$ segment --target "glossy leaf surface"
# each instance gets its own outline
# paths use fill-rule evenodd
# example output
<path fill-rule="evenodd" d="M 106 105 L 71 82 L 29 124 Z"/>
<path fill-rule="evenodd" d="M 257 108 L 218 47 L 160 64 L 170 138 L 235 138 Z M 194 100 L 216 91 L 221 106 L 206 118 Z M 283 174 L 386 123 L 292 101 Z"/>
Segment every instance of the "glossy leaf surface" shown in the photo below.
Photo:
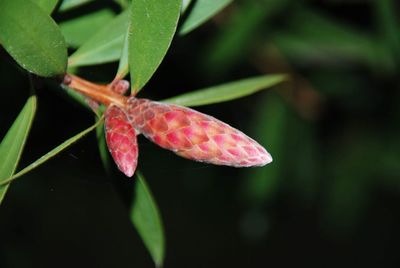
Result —
<path fill-rule="evenodd" d="M 181 13 L 184 13 L 190 5 L 192 1 L 190 0 L 182 0 Z"/>
<path fill-rule="evenodd" d="M 278 74 L 268 75 L 250 78 L 245 79 L 224 84 L 194 91 L 164 100 L 162 101 L 165 102 L 172 103 L 185 106 L 198 106 L 212 104 L 231 100 L 252 94 L 258 91 L 269 88 L 284 81 L 284 80 L 288 78 L 284 75 Z"/>
<path fill-rule="evenodd" d="M 118 69 L 116 76 L 117 79 L 122 79 L 129 73 L 128 54 L 128 30 L 127 33 L 125 37 L 124 43 L 120 58 Z"/>
<path fill-rule="evenodd" d="M 129 44 L 129 62 L 132 85 L 132 91 L 138 92 L 150 79 L 162 61 L 170 45 L 175 32 L 180 12 L 181 0 L 133 0 L 131 6 Z"/>
<path fill-rule="evenodd" d="M 231 0 L 197 0 L 194 5 L 193 8 L 181 27 L 179 33 L 182 34 L 186 34 L 198 27 L 220 11 L 225 7 L 233 1 Z"/>
<path fill-rule="evenodd" d="M 44 10 L 47 14 L 51 14 L 54 9 L 56 6 L 58 2 L 58 0 L 33 0 L 32 2 L 36 3 L 36 4 Z"/>
<path fill-rule="evenodd" d="M 66 11 L 71 9 L 76 8 L 80 6 L 91 2 L 95 0 L 63 0 L 61 5 L 60 7 L 60 11 Z"/>
<path fill-rule="evenodd" d="M 99 64 L 115 61 L 120 58 L 126 32 L 128 25 L 128 12 L 124 12 L 113 19 L 110 23 L 106 25 L 94 35 L 86 42 L 73 54 L 69 57 L 69 67 L 81 66 Z"/>
<path fill-rule="evenodd" d="M 53 76 L 65 73 L 67 63 L 67 48 L 63 37 L 57 25 L 45 11 L 35 4 L 30 1 L 20 0 L 2 0 L 0 3 L 0 42 L 10 55 L 25 69 L 40 76 Z"/>
<path fill-rule="evenodd" d="M 0 182 L 1 183 L 4 183 L 12 181 L 22 176 L 43 164 L 64 150 L 95 129 L 103 120 L 99 120 L 93 125 L 81 132 L 68 139 L 47 153 L 14 175 L 9 179 L 5 180 L 2 181 L 4 182 Z"/>
<path fill-rule="evenodd" d="M 144 178 L 138 171 L 136 175 L 135 197 L 130 214 L 132 222 L 137 230 L 157 267 L 162 266 L 165 254 L 165 236 L 160 214 L 156 203 Z"/>
<path fill-rule="evenodd" d="M 109 173 L 111 169 L 111 160 L 108 149 L 105 137 L 104 124 L 99 124 L 96 128 L 96 134 L 98 145 L 99 155 L 103 165 L 104 169 Z M 100 119 L 96 117 L 96 121 Z"/>
<path fill-rule="evenodd" d="M 22 153 L 25 144 L 33 121 L 36 109 L 36 96 L 31 96 L 28 100 L 18 116 L 2 141 L 0 145 L 0 182 L 5 180 L 12 176 L 15 171 Z M 0 203 L 1 203 L 5 195 L 9 185 L 0 186 Z"/>
<path fill-rule="evenodd" d="M 60 27 L 63 34 L 68 45 L 74 47 L 79 47 L 91 38 L 95 33 L 96 35 L 96 30 L 100 29 L 109 23 L 114 17 L 114 13 L 108 9 L 104 9 L 70 20 L 60 23 Z"/>

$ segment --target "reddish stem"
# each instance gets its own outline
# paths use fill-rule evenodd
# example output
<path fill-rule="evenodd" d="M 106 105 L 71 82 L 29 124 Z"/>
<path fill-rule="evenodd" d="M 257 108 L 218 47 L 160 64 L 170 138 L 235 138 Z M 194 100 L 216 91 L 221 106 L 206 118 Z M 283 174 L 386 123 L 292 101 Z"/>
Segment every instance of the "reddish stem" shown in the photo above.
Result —
<path fill-rule="evenodd" d="M 111 104 L 115 104 L 119 106 L 124 108 L 126 104 L 127 98 L 114 92 L 109 89 L 109 85 L 101 85 L 90 82 L 79 77 L 71 74 L 66 74 L 64 77 L 63 84 L 86 96 L 107 106 Z"/>

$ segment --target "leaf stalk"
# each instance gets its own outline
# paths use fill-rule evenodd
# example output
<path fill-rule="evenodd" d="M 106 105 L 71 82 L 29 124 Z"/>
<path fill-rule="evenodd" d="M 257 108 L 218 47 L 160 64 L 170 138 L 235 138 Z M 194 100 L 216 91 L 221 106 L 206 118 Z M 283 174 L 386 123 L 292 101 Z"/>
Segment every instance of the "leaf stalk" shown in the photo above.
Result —
<path fill-rule="evenodd" d="M 66 74 L 63 80 L 63 84 L 76 91 L 86 96 L 107 106 L 111 104 L 114 104 L 124 108 L 126 104 L 127 99 L 126 97 L 112 91 L 111 89 L 115 81 L 107 85 L 97 84 L 86 80 L 75 75 L 70 74 Z"/>

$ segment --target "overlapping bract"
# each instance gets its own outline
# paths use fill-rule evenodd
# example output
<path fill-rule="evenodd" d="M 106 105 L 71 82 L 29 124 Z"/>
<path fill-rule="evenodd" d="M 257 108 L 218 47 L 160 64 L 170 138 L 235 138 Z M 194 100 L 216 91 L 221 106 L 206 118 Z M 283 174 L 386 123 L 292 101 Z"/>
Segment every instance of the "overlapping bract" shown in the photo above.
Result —
<path fill-rule="evenodd" d="M 263 166 L 271 162 L 273 157 L 258 143 L 240 131 L 235 129 L 215 118 L 186 107 L 130 97 L 127 102 L 126 108 L 121 108 L 115 105 L 110 105 L 105 113 L 106 140 L 114 160 L 121 171 L 129 177 L 133 175 L 137 166 L 138 150 L 136 135 L 141 134 L 163 148 L 170 150 L 183 157 L 193 160 L 219 165 L 224 165 L 238 167 Z"/>
<path fill-rule="evenodd" d="M 105 128 L 107 145 L 112 156 L 118 167 L 127 177 L 132 177 L 136 169 L 138 157 L 138 150 L 136 132 L 129 120 L 127 115 L 124 110 L 115 105 L 110 105 L 105 112 Z"/>
<path fill-rule="evenodd" d="M 218 165 L 224 165 L 238 167 L 261 166 L 268 164 L 272 161 L 270 154 L 260 145 L 255 141 L 240 131 L 235 129 L 213 117 L 201 113 L 189 108 L 170 104 L 166 104 L 139 98 L 129 97 L 127 104 L 127 113 L 134 128 L 149 139 L 163 148 L 170 150 L 183 157 L 193 160 L 210 163 Z"/>

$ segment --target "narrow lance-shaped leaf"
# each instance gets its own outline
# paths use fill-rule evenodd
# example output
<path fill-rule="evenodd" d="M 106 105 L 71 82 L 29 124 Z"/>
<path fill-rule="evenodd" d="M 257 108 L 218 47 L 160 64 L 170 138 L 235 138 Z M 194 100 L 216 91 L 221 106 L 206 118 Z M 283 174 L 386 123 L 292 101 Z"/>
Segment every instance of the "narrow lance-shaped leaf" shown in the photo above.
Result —
<path fill-rule="evenodd" d="M 0 145 L 0 183 L 10 177 L 14 173 L 19 161 L 33 121 L 36 109 L 36 96 L 31 96 L 27 101 L 25 105 L 2 141 Z M 5 195 L 9 185 L 0 186 L 0 203 L 1 203 Z"/>
<path fill-rule="evenodd" d="M 35 3 L 44 10 L 47 14 L 51 14 L 54 9 L 56 6 L 58 2 L 58 0 L 33 0 L 34 4 Z"/>
<path fill-rule="evenodd" d="M 380 30 L 382 36 L 383 42 L 386 48 L 386 53 L 393 53 L 397 59 L 400 59 L 400 45 L 399 22 L 395 6 L 396 6 L 395 1 L 389 0 L 383 0 L 379 1 L 373 1 L 374 6 L 373 10 L 375 11 L 376 15 L 377 26 Z M 389 49 L 393 51 L 389 52 Z"/>
<path fill-rule="evenodd" d="M 107 172 L 110 172 L 110 165 L 111 161 L 110 156 L 108 152 L 108 149 L 105 137 L 104 124 L 102 123 L 96 127 L 96 133 L 100 158 L 102 162 L 103 166 Z M 102 118 L 104 111 L 105 107 L 101 104 L 98 110 L 98 115 L 95 117 L 96 123 L 98 120 L 102 120 Z"/>
<path fill-rule="evenodd" d="M 95 124 L 83 131 L 65 141 L 35 161 L 11 177 L 7 179 L 0 182 L 0 187 L 5 184 L 7 184 L 16 179 L 24 175 L 29 172 L 38 167 L 70 146 L 82 138 L 87 134 L 94 130 L 103 120 L 101 119 L 102 120 L 98 120 Z"/>
<path fill-rule="evenodd" d="M 175 32 L 180 12 L 181 0 L 133 0 L 131 6 L 129 44 L 129 62 L 133 92 L 139 91 L 149 80 L 159 66 L 167 51 L 170 45 Z"/>
<path fill-rule="evenodd" d="M 63 87 L 65 90 L 66 95 L 84 107 L 89 110 L 91 110 L 91 109 L 88 104 L 87 101 L 83 95 L 78 93 L 72 89 L 71 89 L 64 85 L 62 85 L 62 89 Z"/>
<path fill-rule="evenodd" d="M 114 17 L 114 13 L 108 9 L 103 9 L 98 11 L 97 11 L 60 23 L 61 32 L 62 32 L 68 45 L 74 47 L 79 47 L 92 37 L 96 33 L 96 29 L 102 29 L 103 25 L 107 25 Z"/>
<path fill-rule="evenodd" d="M 93 0 L 63 0 L 61 5 L 59 9 L 61 11 L 66 11 L 71 9 L 76 8 L 87 3 L 95 1 Z"/>
<path fill-rule="evenodd" d="M 81 66 L 99 64 L 115 61 L 120 58 L 125 36 L 128 26 L 129 12 L 123 12 L 115 18 L 107 25 L 94 35 L 86 42 L 73 54 L 69 57 L 69 67 Z"/>
<path fill-rule="evenodd" d="M 108 173 L 110 170 L 110 166 L 111 160 L 109 156 L 109 155 L 105 138 L 104 125 L 102 124 L 96 128 L 96 134 L 98 142 L 98 146 L 100 158 L 102 162 L 104 168 Z"/>
<path fill-rule="evenodd" d="M 125 9 L 129 8 L 130 1 L 128 0 L 114 0 L 114 2 L 118 4 L 121 8 L 121 9 L 125 10 Z"/>
<path fill-rule="evenodd" d="M 198 27 L 216 14 L 233 1 L 231 0 L 197 0 L 194 5 L 193 8 L 181 27 L 179 33 L 183 35 L 188 33 Z"/>
<path fill-rule="evenodd" d="M 129 73 L 128 54 L 128 31 L 127 31 L 122 51 L 121 52 L 121 56 L 120 58 L 118 70 L 116 75 L 116 79 L 122 79 Z"/>
<path fill-rule="evenodd" d="M 245 79 L 228 83 L 207 88 L 198 90 L 184 94 L 164 100 L 162 101 L 165 102 L 186 106 L 198 106 L 205 105 L 227 101 L 249 95 L 261 90 L 269 88 L 286 80 L 287 76 L 280 74 L 276 74 L 272 75 L 268 75 L 250 78 Z"/>
<path fill-rule="evenodd" d="M 0 0 L 0 42 L 7 51 L 21 66 L 29 71 L 41 76 L 53 76 L 65 73 L 67 63 L 67 48 L 63 37 L 57 25 L 48 14 L 38 6 L 30 1 L 22 0 Z"/>
<path fill-rule="evenodd" d="M 190 5 L 192 1 L 190 0 L 182 0 L 181 13 L 184 13 Z"/>
<path fill-rule="evenodd" d="M 160 214 L 154 199 L 146 182 L 144 177 L 138 172 L 136 173 L 137 181 L 136 179 L 135 197 L 130 214 L 132 223 L 133 223 L 143 241 L 157 267 L 161 267 L 163 263 L 165 252 L 165 240 L 163 227 Z"/>

